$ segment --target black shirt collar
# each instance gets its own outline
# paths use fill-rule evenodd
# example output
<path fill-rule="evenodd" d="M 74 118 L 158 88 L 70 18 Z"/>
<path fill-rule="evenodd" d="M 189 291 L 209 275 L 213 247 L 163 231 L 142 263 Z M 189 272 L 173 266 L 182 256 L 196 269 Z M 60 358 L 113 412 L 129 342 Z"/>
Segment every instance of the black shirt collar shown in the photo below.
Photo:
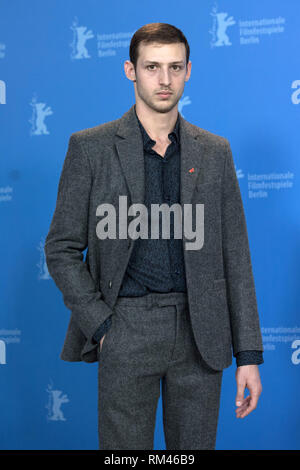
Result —
<path fill-rule="evenodd" d="M 140 127 L 142 135 L 144 147 L 147 147 L 152 148 L 156 141 L 155 141 L 149 137 L 148 133 L 147 133 L 138 117 L 136 111 L 136 105 L 134 105 L 134 111 Z M 180 135 L 179 131 L 180 125 L 179 111 L 178 114 L 176 122 L 173 130 L 170 134 L 169 132 L 168 136 L 172 142 L 173 141 L 175 137 L 175 140 L 178 144 L 180 140 Z"/>

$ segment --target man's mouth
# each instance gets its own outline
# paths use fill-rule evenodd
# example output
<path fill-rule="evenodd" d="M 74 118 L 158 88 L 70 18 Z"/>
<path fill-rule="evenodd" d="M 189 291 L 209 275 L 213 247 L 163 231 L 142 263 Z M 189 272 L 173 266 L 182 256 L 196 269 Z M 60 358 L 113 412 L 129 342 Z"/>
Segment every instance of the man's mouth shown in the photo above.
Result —
<path fill-rule="evenodd" d="M 168 91 L 164 92 L 161 92 L 157 93 L 159 96 L 164 97 L 169 97 L 171 94 L 171 92 L 166 92 Z"/>

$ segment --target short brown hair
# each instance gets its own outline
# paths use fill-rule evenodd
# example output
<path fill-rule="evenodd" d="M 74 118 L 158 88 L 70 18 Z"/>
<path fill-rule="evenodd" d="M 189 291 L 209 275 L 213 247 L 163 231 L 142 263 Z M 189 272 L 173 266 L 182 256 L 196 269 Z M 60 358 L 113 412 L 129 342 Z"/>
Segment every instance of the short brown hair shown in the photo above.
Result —
<path fill-rule="evenodd" d="M 163 44 L 180 43 L 184 43 L 186 50 L 186 66 L 189 61 L 190 52 L 190 48 L 187 40 L 181 30 L 170 24 L 164 23 L 150 23 L 143 26 L 136 31 L 132 37 L 130 44 L 130 51 L 129 49 L 130 60 L 134 65 L 135 70 L 138 58 L 138 47 L 141 42 L 149 44 L 154 42 Z"/>

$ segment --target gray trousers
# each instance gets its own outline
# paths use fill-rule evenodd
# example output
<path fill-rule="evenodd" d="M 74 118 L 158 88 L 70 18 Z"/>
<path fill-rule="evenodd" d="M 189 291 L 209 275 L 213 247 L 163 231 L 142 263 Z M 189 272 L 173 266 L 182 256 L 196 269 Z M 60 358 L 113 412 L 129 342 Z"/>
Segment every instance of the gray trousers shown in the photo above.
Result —
<path fill-rule="evenodd" d="M 162 383 L 163 422 L 166 450 L 179 450 L 214 449 L 215 447 L 220 400 L 222 371 L 215 371 L 204 363 L 197 348 L 192 331 L 186 293 L 151 293 L 142 297 L 118 297 L 112 318 L 112 324 L 103 341 L 102 348 L 98 347 L 98 428 L 99 450 L 153 450 L 153 446 L 156 412 Z"/>

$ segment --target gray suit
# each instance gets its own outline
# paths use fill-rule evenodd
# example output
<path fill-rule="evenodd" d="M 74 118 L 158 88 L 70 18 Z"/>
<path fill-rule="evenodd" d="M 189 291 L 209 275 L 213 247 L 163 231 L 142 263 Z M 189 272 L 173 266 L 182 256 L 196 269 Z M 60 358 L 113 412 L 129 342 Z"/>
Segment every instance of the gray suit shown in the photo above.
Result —
<path fill-rule="evenodd" d="M 92 128 L 75 132 L 71 136 L 59 183 L 56 206 L 45 245 L 46 260 L 49 272 L 63 296 L 65 305 L 72 311 L 63 348 L 60 357 L 66 361 L 77 361 L 94 362 L 98 360 L 97 346 L 92 341 L 92 337 L 101 323 L 113 313 L 122 279 L 130 256 L 134 241 L 129 239 L 112 239 L 100 240 L 96 233 L 97 218 L 96 207 L 103 202 L 114 204 L 118 216 L 119 195 L 128 195 L 128 205 L 144 202 L 144 172 L 142 139 L 132 106 L 121 118 Z M 197 347 L 201 356 L 208 366 L 219 372 L 232 364 L 232 353 L 248 350 L 263 350 L 244 211 L 229 141 L 187 122 L 180 114 L 181 144 L 181 204 L 195 203 L 204 204 L 204 246 L 199 250 L 184 250 L 188 300 L 192 327 Z M 87 256 L 84 261 L 82 251 L 88 246 Z M 183 243 L 190 242 L 183 234 Z"/>

